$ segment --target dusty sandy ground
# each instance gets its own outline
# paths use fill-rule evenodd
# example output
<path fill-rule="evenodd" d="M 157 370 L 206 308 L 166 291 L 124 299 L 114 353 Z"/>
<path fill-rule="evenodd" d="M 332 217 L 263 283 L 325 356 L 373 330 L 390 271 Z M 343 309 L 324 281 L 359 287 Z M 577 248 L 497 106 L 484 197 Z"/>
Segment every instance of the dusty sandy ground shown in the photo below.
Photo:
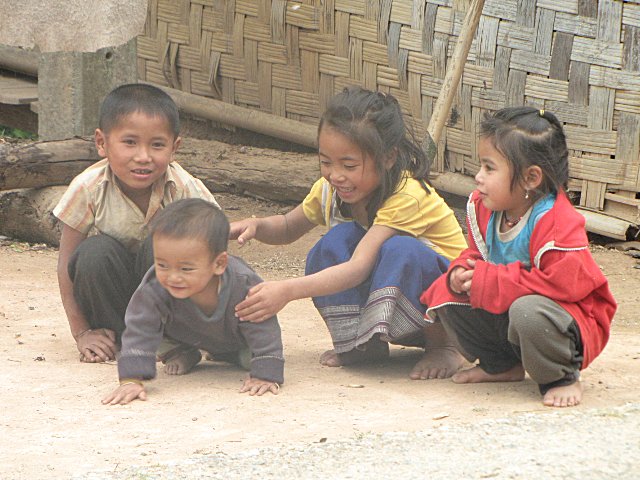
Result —
<path fill-rule="evenodd" d="M 420 431 L 441 424 L 454 426 L 527 413 L 542 417 L 553 410 L 542 406 L 535 383 L 528 379 L 520 383 L 459 386 L 447 380 L 411 381 L 406 374 L 420 357 L 419 350 L 394 347 L 388 364 L 354 368 L 330 368 L 319 365 L 318 356 L 331 345 L 328 334 L 310 299 L 290 303 L 280 314 L 286 354 L 286 382 L 279 396 L 250 397 L 237 392 L 246 373 L 231 365 L 202 362 L 191 374 L 173 378 L 162 373 L 148 386 L 149 400 L 124 406 L 102 406 L 99 400 L 117 384 L 115 364 L 92 365 L 80 363 L 59 299 L 55 268 L 57 253 L 54 249 L 4 240 L 0 248 L 0 406 L 0 479 L 82 477 L 87 471 L 117 471 L 131 465 L 153 465 L 216 453 L 235 453 L 258 447 L 333 442 L 375 433 Z M 635 268 L 637 261 L 617 251 L 594 246 L 593 253 L 609 279 L 620 306 L 607 349 L 583 374 L 585 397 L 580 409 L 616 407 L 637 401 L 640 382 L 640 325 L 638 311 L 640 292 L 640 270 Z M 270 247 L 254 243 L 240 252 L 267 280 L 302 274 L 305 253 L 322 232 L 317 229 L 292 246 Z M 288 207 L 244 198 L 217 195 L 231 218 L 285 211 Z"/>

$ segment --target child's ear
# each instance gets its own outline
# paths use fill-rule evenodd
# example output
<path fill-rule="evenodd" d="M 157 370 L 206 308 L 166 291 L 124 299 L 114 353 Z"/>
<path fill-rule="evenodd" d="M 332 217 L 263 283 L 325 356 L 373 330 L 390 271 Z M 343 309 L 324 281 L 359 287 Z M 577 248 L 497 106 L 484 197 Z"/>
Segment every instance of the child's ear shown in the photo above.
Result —
<path fill-rule="evenodd" d="M 94 138 L 96 148 L 100 157 L 103 158 L 107 157 L 105 146 L 106 140 L 106 136 L 101 129 L 97 128 L 95 131 Z"/>
<path fill-rule="evenodd" d="M 174 140 L 172 148 L 172 154 L 175 154 L 181 144 L 182 140 L 183 139 L 179 136 Z"/>
<path fill-rule="evenodd" d="M 525 186 L 527 190 L 534 190 L 538 188 L 542 184 L 544 176 L 541 168 L 536 165 L 532 165 L 526 169 L 524 177 L 525 182 Z"/>
<path fill-rule="evenodd" d="M 388 170 L 392 168 L 395 164 L 397 160 L 397 152 L 398 154 L 397 148 L 393 148 L 390 153 L 386 156 L 384 160 L 384 164 L 385 170 Z"/>
<path fill-rule="evenodd" d="M 228 255 L 226 251 L 221 253 L 213 260 L 214 266 L 214 274 L 219 276 L 223 274 L 228 264 Z"/>

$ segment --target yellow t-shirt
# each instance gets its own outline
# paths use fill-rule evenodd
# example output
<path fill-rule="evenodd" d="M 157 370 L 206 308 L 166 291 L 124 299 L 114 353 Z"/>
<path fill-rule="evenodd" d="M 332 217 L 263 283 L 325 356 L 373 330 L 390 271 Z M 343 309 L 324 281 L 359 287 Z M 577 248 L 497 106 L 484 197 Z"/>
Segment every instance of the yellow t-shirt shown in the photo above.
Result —
<path fill-rule="evenodd" d="M 175 162 L 169 164 L 165 175 L 153 184 L 151 197 L 146 215 L 123 193 L 116 180 L 106 158 L 92 165 L 74 178 L 53 211 L 53 215 L 67 225 L 87 235 L 94 228 L 99 233 L 110 235 L 122 243 L 128 250 L 135 252 L 148 234 L 149 222 L 159 210 L 171 202 L 185 198 L 201 198 L 218 205 L 214 197 L 202 182 L 191 175 Z"/>
<path fill-rule="evenodd" d="M 379 209 L 374 220 L 374 225 L 384 225 L 419 239 L 450 260 L 456 258 L 467 246 L 462 230 L 451 209 L 432 187 L 428 193 L 417 180 L 406 176 L 406 181 L 402 181 L 401 188 L 387 199 Z M 340 215 L 337 204 L 336 192 L 324 178 L 320 178 L 313 186 L 302 204 L 305 216 L 313 223 L 332 227 L 339 223 L 352 220 Z"/>

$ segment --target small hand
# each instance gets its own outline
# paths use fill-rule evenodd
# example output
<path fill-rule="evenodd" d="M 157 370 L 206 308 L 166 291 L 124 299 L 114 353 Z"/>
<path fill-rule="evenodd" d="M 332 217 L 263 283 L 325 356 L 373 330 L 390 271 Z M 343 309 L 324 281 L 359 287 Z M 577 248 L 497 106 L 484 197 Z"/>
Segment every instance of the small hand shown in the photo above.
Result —
<path fill-rule="evenodd" d="M 94 363 L 105 362 L 111 360 L 115 360 L 117 351 L 116 340 L 116 335 L 114 331 L 102 328 L 94 330 L 90 329 L 80 334 L 76 339 L 77 347 L 83 358 L 83 362 Z"/>
<path fill-rule="evenodd" d="M 254 395 L 261 396 L 266 392 L 271 391 L 274 395 L 278 394 L 280 390 L 280 386 L 278 383 L 260 379 L 256 378 L 249 377 L 244 381 L 243 385 L 240 390 L 240 394 L 241 393 L 249 392 L 249 395 L 254 396 Z"/>
<path fill-rule="evenodd" d="M 268 319 L 277 314 L 290 300 L 288 295 L 289 290 L 284 286 L 284 282 L 274 281 L 260 283 L 250 289 L 246 298 L 236 306 L 235 311 L 236 315 L 241 321 L 260 322 Z"/>
<path fill-rule="evenodd" d="M 233 240 L 233 239 L 237 239 L 238 243 L 242 246 L 249 243 L 251 239 L 255 238 L 257 230 L 257 220 L 253 218 L 246 219 L 234 222 L 231 223 L 230 228 L 229 238 Z"/>
<path fill-rule="evenodd" d="M 136 399 L 144 401 L 147 399 L 146 392 L 143 386 L 137 383 L 126 383 L 128 384 L 121 385 L 107 396 L 102 399 L 102 404 L 116 405 L 118 404 L 123 405 L 127 404 Z"/>

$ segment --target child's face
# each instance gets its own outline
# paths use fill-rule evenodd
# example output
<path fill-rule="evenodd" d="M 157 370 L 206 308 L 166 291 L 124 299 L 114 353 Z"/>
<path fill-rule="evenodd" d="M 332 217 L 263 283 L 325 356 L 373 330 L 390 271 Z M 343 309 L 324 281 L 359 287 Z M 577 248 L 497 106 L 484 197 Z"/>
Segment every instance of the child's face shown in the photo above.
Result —
<path fill-rule="evenodd" d="M 97 129 L 95 135 L 96 145 L 100 156 L 108 158 L 109 164 L 114 174 L 119 180 L 121 189 L 129 197 L 135 197 L 142 192 L 150 191 L 151 185 L 157 180 L 164 175 L 181 141 L 180 137 L 175 138 L 166 119 L 161 116 L 150 116 L 141 112 L 134 112 L 124 117 L 107 133 Z"/>
<path fill-rule="evenodd" d="M 363 153 L 361 149 L 347 137 L 331 127 L 323 127 L 319 134 L 319 153 L 321 174 L 335 189 L 337 194 L 342 201 L 355 207 L 367 205 L 373 192 L 377 189 L 380 184 L 381 180 L 373 159 Z"/>
<path fill-rule="evenodd" d="M 207 304 L 213 298 L 217 298 L 218 277 L 224 272 L 227 262 L 226 251 L 213 258 L 205 240 L 197 238 L 177 238 L 156 234 L 153 238 L 154 262 L 157 278 L 161 285 L 174 297 L 180 299 L 190 298 L 197 304 Z"/>
<path fill-rule="evenodd" d="M 519 181 L 511 191 L 511 177 L 512 173 L 510 163 L 494 146 L 490 138 L 482 137 L 479 142 L 479 152 L 480 170 L 476 175 L 475 180 L 484 206 L 494 211 L 505 211 L 509 213 L 516 213 L 512 217 L 523 215 L 529 205 L 525 197 L 525 190 Z"/>

